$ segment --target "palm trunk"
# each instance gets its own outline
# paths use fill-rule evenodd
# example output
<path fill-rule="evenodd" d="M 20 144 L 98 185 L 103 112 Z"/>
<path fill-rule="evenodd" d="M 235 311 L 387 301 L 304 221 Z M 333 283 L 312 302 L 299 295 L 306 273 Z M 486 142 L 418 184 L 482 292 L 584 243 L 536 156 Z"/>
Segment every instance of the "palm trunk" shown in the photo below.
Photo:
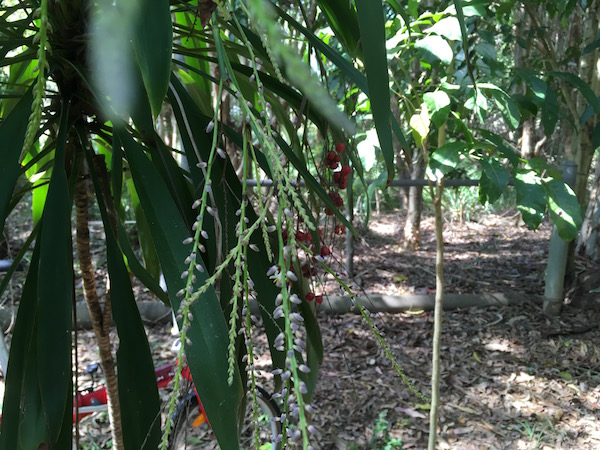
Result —
<path fill-rule="evenodd" d="M 94 332 L 98 343 L 100 359 L 105 378 L 108 401 L 108 409 L 114 450 L 124 450 L 118 390 L 118 385 L 110 338 L 111 308 L 110 297 L 107 293 L 103 311 L 97 293 L 93 266 L 91 257 L 88 221 L 88 204 L 86 184 L 82 181 L 78 183 L 75 201 L 76 207 L 76 241 L 84 292 L 84 296 L 89 310 Z"/>

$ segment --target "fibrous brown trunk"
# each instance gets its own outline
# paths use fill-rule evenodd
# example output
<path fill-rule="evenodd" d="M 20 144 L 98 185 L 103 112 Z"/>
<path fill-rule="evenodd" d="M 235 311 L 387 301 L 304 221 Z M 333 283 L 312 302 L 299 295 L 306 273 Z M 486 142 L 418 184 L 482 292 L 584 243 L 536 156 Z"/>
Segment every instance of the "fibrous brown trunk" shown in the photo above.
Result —
<path fill-rule="evenodd" d="M 111 302 L 108 288 L 103 310 L 97 294 L 96 284 L 90 249 L 90 239 L 88 221 L 88 191 L 85 181 L 80 181 L 77 186 L 75 199 L 76 211 L 76 241 L 84 292 L 84 296 L 91 316 L 93 328 L 98 344 L 100 360 L 105 379 L 108 401 L 108 409 L 114 450 L 123 450 L 123 434 L 121 421 L 117 379 L 110 337 L 111 313 Z"/>

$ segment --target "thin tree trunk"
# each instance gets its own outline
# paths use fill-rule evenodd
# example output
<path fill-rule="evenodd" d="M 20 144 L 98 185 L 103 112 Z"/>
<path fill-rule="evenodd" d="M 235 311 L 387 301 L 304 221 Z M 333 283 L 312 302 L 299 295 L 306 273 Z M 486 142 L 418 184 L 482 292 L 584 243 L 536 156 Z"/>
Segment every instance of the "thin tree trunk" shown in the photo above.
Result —
<path fill-rule="evenodd" d="M 436 184 L 435 190 L 430 184 L 431 195 L 434 200 L 435 216 L 436 244 L 436 288 L 434 314 L 434 327 L 432 355 L 432 370 L 431 385 L 432 393 L 431 398 L 430 423 L 428 445 L 428 450 L 435 450 L 437 438 L 437 429 L 439 406 L 440 364 L 441 354 L 441 333 L 443 310 L 444 279 L 443 264 L 444 253 L 442 209 L 443 179 Z"/>
<path fill-rule="evenodd" d="M 84 295 L 90 314 L 95 335 L 98 343 L 100 359 L 105 379 L 108 401 L 108 409 L 113 443 L 111 448 L 118 450 L 124 450 L 118 390 L 118 385 L 110 338 L 111 308 L 110 297 L 107 293 L 103 311 L 97 294 L 95 278 L 90 249 L 90 242 L 88 220 L 88 192 L 85 181 L 80 181 L 77 186 L 75 202 L 76 206 L 76 239 L 77 249 L 83 283 Z"/>
<path fill-rule="evenodd" d="M 590 194 L 590 198 L 579 237 L 576 250 L 578 254 L 582 254 L 594 261 L 600 262 L 600 158 L 596 163 L 596 168 L 594 182 Z"/>
<path fill-rule="evenodd" d="M 407 215 L 404 230 L 404 235 L 403 248 L 409 250 L 415 250 L 418 248 L 420 239 L 420 224 L 422 208 L 422 187 L 412 186 L 409 189 Z M 425 164 L 423 158 L 413 158 L 413 164 L 411 172 L 411 179 L 415 180 L 423 177 L 425 170 Z"/>

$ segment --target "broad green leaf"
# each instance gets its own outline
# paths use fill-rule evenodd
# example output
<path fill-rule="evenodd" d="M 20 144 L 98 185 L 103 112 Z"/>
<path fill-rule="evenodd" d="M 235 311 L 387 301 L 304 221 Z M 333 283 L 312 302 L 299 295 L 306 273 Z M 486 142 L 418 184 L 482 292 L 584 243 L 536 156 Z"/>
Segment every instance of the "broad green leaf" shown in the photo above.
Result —
<path fill-rule="evenodd" d="M 548 205 L 551 219 L 556 226 L 560 237 L 566 241 L 570 241 L 576 238 L 582 223 L 582 218 L 580 205 L 574 192 L 568 185 L 561 180 L 554 179 L 544 183 L 545 190 L 548 196 Z"/>
<path fill-rule="evenodd" d="M 492 148 L 498 151 L 506 158 L 507 158 L 513 167 L 517 167 L 520 161 L 519 157 L 515 151 L 503 138 L 496 134 L 487 130 L 479 129 L 477 130 L 487 143 L 491 144 Z"/>
<path fill-rule="evenodd" d="M 436 35 L 429 35 L 419 40 L 415 43 L 415 47 L 419 52 L 424 60 L 430 64 L 433 64 L 439 61 L 440 62 L 447 65 L 450 64 L 453 58 L 453 52 L 446 39 Z"/>
<path fill-rule="evenodd" d="M 554 132 L 556 124 L 557 123 L 560 109 L 557 97 L 554 91 L 548 85 L 545 95 L 545 100 L 542 104 L 542 123 L 544 127 L 544 131 L 546 136 L 550 136 Z"/>
<path fill-rule="evenodd" d="M 0 123 L 0 142 L 2 142 L 2 151 L 0 151 L 0 229 L 4 229 L 4 224 L 9 212 L 9 206 L 19 173 L 19 161 L 29 118 L 31 111 L 32 97 L 30 89 L 22 98 L 6 119 Z"/>
<path fill-rule="evenodd" d="M 541 178 L 535 171 L 523 169 L 519 169 L 514 172 L 514 184 L 517 200 L 517 209 L 521 212 L 523 220 L 529 228 L 536 229 L 542 222 L 546 208 L 547 202 L 547 195 Z"/>
<path fill-rule="evenodd" d="M 170 77 L 171 69 L 172 43 L 172 27 L 170 7 L 168 0 L 148 0 L 144 2 L 140 2 L 133 39 L 133 45 L 137 63 L 140 70 L 154 117 L 157 117 L 160 112 L 163 100 L 166 94 Z"/>
<path fill-rule="evenodd" d="M 38 326 L 37 343 L 40 391 L 50 436 L 53 442 L 57 441 L 63 427 L 71 424 L 64 424 L 65 408 L 71 409 L 71 381 L 72 377 L 71 354 L 72 309 L 73 299 L 73 272 L 71 230 L 71 218 L 72 200 L 68 187 L 68 182 L 65 167 L 65 148 L 68 132 L 69 107 L 65 106 L 62 111 L 55 155 L 55 162 L 43 214 L 40 238 L 40 263 L 38 283 L 38 315 L 44 320 L 39 320 Z"/>
<path fill-rule="evenodd" d="M 496 51 L 495 47 L 487 43 L 483 42 L 479 42 L 475 47 L 475 52 L 481 56 L 482 58 L 487 59 L 492 61 L 496 61 L 497 57 Z"/>
<path fill-rule="evenodd" d="M 492 203 L 499 199 L 508 184 L 510 177 L 509 173 L 500 163 L 496 158 L 483 158 L 480 162 L 482 169 L 482 171 L 479 188 L 479 201 L 483 204 L 488 203 L 486 202 Z"/>
<path fill-rule="evenodd" d="M 459 41 L 461 38 L 461 34 L 460 23 L 456 17 L 449 16 L 442 19 L 436 23 L 426 31 L 436 34 L 444 38 L 448 41 Z"/>
<path fill-rule="evenodd" d="M 448 143 L 437 149 L 432 153 L 427 170 L 428 174 L 428 178 L 434 181 L 442 179 L 446 175 L 457 167 L 462 158 L 462 154 L 468 147 L 466 143 L 457 141 Z"/>
<path fill-rule="evenodd" d="M 413 137 L 417 146 L 421 146 L 423 142 L 427 137 L 429 133 L 430 129 L 430 119 L 427 106 L 424 102 L 421 106 L 420 110 L 411 116 L 409 123 L 412 130 Z"/>
<path fill-rule="evenodd" d="M 428 92 L 423 95 L 423 99 L 431 116 L 432 121 L 437 128 L 441 127 L 446 121 L 450 112 L 450 98 L 446 92 L 440 90 L 432 92 Z"/>
<path fill-rule="evenodd" d="M 593 90 L 587 83 L 578 76 L 572 73 L 568 72 L 560 72 L 552 71 L 548 75 L 564 80 L 572 86 L 578 89 L 596 113 L 600 113 L 600 105 L 598 99 Z"/>
<path fill-rule="evenodd" d="M 318 5 L 336 36 L 345 48 L 353 57 L 364 58 L 365 49 L 360 47 L 359 44 L 362 36 L 362 32 L 359 33 L 359 27 L 360 17 L 357 18 L 357 12 L 354 8 L 351 2 L 344 0 L 317 0 Z M 357 4 L 356 8 L 359 8 Z"/>
<path fill-rule="evenodd" d="M 148 449 L 156 449 L 161 439 L 161 423 L 155 419 L 160 416 L 160 405 L 152 357 L 142 322 L 132 289 L 130 278 L 120 250 L 107 212 L 103 191 L 95 171 L 90 170 L 95 189 L 96 197 L 104 225 L 107 247 L 107 264 L 111 290 L 110 292 L 113 318 L 115 322 L 119 339 L 119 346 L 117 352 L 117 370 L 124 444 L 125 448 Z M 94 168 L 92 157 L 87 149 L 88 166 Z M 85 139 L 85 135 L 80 132 L 80 138 Z"/>
<path fill-rule="evenodd" d="M 213 288 L 211 286 L 191 307 L 191 312 L 194 318 L 188 333 L 192 346 L 186 345 L 186 357 L 191 370 L 194 383 L 202 401 L 213 430 L 222 448 L 227 449 L 237 449 L 237 413 L 243 391 L 238 371 L 235 375 L 233 385 L 229 386 L 227 382 L 228 376 L 228 328 L 219 301 Z M 167 188 L 157 170 L 145 155 L 141 147 L 130 136 L 123 132 L 118 133 L 123 144 L 136 189 L 150 225 L 167 284 L 169 295 L 174 311 L 179 311 L 180 298 L 175 294 L 186 286 L 180 275 L 185 268 L 184 260 L 189 256 L 190 248 L 182 243 L 192 233 L 186 226 Z M 202 286 L 207 278 L 205 272 L 197 274 L 198 281 L 196 286 Z"/>
<path fill-rule="evenodd" d="M 394 154 L 390 124 L 390 103 L 389 82 L 387 62 L 384 14 L 382 3 L 365 0 L 356 0 L 356 3 L 365 68 L 373 117 L 388 174 L 388 181 L 393 180 L 395 172 Z"/>
<path fill-rule="evenodd" d="M 510 128 L 514 130 L 517 129 L 520 124 L 521 116 L 518 105 L 503 91 L 499 90 L 491 90 L 491 93 L 495 100 L 505 121 Z"/>

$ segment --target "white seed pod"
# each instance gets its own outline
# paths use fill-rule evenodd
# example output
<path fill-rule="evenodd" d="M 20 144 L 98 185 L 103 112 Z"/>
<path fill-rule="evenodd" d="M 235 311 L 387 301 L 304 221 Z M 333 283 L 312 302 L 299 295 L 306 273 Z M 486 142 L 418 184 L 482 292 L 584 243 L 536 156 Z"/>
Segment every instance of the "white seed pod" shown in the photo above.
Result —
<path fill-rule="evenodd" d="M 288 279 L 295 282 L 299 280 L 298 279 L 296 275 L 292 271 L 288 270 L 286 273 Z"/>
<path fill-rule="evenodd" d="M 200 234 L 204 239 L 208 239 L 209 237 L 208 233 L 204 230 L 203 229 L 200 233 Z"/>
<path fill-rule="evenodd" d="M 218 147 L 216 149 L 217 154 L 223 159 L 226 159 L 226 154 L 224 150 Z"/>
<path fill-rule="evenodd" d="M 203 253 L 207 252 L 206 251 L 206 249 L 204 245 L 202 244 L 198 244 L 198 250 Z"/>
<path fill-rule="evenodd" d="M 284 213 L 287 217 L 291 218 L 293 215 L 291 211 L 287 208 L 284 209 Z"/>
<path fill-rule="evenodd" d="M 214 127 L 214 120 L 211 120 L 208 124 L 206 128 L 206 133 L 211 133 L 213 131 Z"/>
<path fill-rule="evenodd" d="M 183 242 L 184 245 L 188 245 L 192 243 L 195 240 L 191 237 L 187 237 L 189 238 L 186 238 Z"/>
<path fill-rule="evenodd" d="M 177 297 L 181 297 L 185 294 L 185 290 L 184 289 L 180 289 L 176 294 Z"/>
<path fill-rule="evenodd" d="M 300 364 L 299 366 L 299 370 L 304 373 L 310 373 L 311 371 L 311 369 L 307 366 L 304 364 Z"/>
<path fill-rule="evenodd" d="M 217 214 L 217 213 L 211 206 L 207 206 L 206 209 L 206 210 L 211 216 L 215 217 Z"/>
<path fill-rule="evenodd" d="M 196 263 L 195 268 L 198 272 L 203 273 L 204 271 L 204 269 L 202 265 L 198 264 L 197 265 Z"/>
<path fill-rule="evenodd" d="M 290 297 L 290 302 L 296 304 L 301 304 L 302 302 L 302 300 L 296 294 L 292 294 Z"/>
<path fill-rule="evenodd" d="M 209 193 L 211 193 L 212 192 L 212 188 L 210 184 L 209 186 L 208 183 L 205 187 L 205 191 Z"/>
<path fill-rule="evenodd" d="M 185 271 L 183 271 L 181 275 L 181 278 L 184 279 L 188 277 L 189 273 L 187 270 Z"/>
<path fill-rule="evenodd" d="M 249 248 L 255 252 L 259 252 L 260 251 L 258 246 L 255 244 L 251 244 L 250 243 Z"/>
<path fill-rule="evenodd" d="M 203 161 L 202 161 L 196 164 L 196 166 L 197 168 L 204 169 L 207 167 L 207 163 Z"/>
<path fill-rule="evenodd" d="M 192 205 L 192 209 L 197 209 L 201 204 L 201 199 L 197 199 L 197 201 L 196 199 Z"/>
<path fill-rule="evenodd" d="M 274 232 L 277 229 L 275 225 L 271 225 L 266 227 L 266 231 L 270 233 Z"/>

